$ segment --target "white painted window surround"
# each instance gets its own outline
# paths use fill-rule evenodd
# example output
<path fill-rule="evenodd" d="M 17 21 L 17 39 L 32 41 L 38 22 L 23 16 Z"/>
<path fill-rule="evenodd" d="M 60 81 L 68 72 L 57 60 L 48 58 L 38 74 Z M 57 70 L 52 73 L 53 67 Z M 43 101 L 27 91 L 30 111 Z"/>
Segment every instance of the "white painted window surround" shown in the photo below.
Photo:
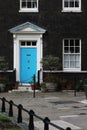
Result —
<path fill-rule="evenodd" d="M 62 0 L 62 12 L 81 12 L 81 0 Z"/>
<path fill-rule="evenodd" d="M 38 0 L 20 0 L 20 8 L 19 12 L 38 12 Z"/>
<path fill-rule="evenodd" d="M 63 39 L 63 70 L 66 71 L 81 71 L 81 40 L 79 39 Z"/>

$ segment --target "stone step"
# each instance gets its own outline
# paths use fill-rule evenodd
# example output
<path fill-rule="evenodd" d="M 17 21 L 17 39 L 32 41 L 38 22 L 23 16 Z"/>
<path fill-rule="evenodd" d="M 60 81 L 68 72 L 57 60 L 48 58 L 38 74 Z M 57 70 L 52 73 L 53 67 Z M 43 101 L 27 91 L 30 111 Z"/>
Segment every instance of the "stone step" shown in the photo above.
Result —
<path fill-rule="evenodd" d="M 20 86 L 19 84 L 18 89 L 13 89 L 8 92 L 21 92 L 26 91 L 33 92 L 34 90 L 32 90 L 32 88 L 30 84 L 27 85 L 25 84 L 21 85 Z M 40 91 L 39 90 L 35 90 L 35 93 L 36 92 Z"/>

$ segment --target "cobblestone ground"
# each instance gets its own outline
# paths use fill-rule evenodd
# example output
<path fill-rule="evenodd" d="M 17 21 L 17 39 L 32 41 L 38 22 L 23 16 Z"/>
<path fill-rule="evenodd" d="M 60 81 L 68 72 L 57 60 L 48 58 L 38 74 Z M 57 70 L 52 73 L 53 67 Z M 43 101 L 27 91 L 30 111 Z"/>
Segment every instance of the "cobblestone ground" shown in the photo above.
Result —
<path fill-rule="evenodd" d="M 51 121 L 55 121 L 60 120 L 65 121 L 74 125 L 78 126 L 80 128 L 75 128 L 78 129 L 87 130 L 87 122 L 86 124 L 87 118 L 87 100 L 86 102 L 84 92 L 77 92 L 76 96 L 73 95 L 75 95 L 73 91 L 65 91 L 61 92 L 54 92 L 44 93 L 38 92 L 35 94 L 35 98 L 33 98 L 33 93 L 31 92 L 20 92 L 4 93 L 0 93 L 0 97 L 4 97 L 8 100 L 12 100 L 15 104 L 22 104 L 24 108 L 26 108 L 28 110 L 33 109 L 33 110 L 35 113 L 43 118 L 48 117 Z M 23 112 L 23 121 L 27 123 L 28 123 L 29 119 L 29 115 L 27 113 Z M 18 112 L 17 110 L 14 106 L 14 114 L 16 117 Z M 6 103 L 6 107 L 8 111 L 8 106 Z M 35 118 L 34 120 L 37 121 L 39 120 Z M 83 102 L 80 101 L 85 101 L 85 103 Z M 0 101 L 0 105 L 1 107 L 1 103 Z M 54 130 L 53 128 L 52 130 Z"/>

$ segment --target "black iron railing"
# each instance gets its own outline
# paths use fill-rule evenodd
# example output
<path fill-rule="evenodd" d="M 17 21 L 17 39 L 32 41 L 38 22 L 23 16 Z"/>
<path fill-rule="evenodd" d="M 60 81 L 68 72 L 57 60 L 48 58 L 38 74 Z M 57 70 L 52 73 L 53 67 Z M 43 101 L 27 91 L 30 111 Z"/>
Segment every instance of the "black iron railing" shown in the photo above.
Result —
<path fill-rule="evenodd" d="M 38 118 L 38 119 L 44 123 L 44 130 L 49 130 L 49 125 L 53 126 L 54 127 L 59 130 L 71 130 L 71 128 L 69 127 L 65 128 L 67 129 L 62 128 L 62 125 L 61 127 L 51 122 L 49 118 L 47 117 L 44 118 L 44 119 L 41 117 L 35 114 L 36 113 L 32 110 L 29 111 L 24 108 L 23 107 L 21 104 L 18 105 L 13 102 L 12 100 L 8 101 L 5 97 L 1 98 L 0 99 L 2 101 L 1 112 L 6 112 L 6 104 L 7 102 L 9 106 L 8 113 L 9 117 L 13 117 L 13 107 L 16 107 L 18 109 L 17 122 L 18 123 L 22 123 L 22 117 L 23 119 L 22 115 L 22 111 L 25 111 L 29 116 L 29 121 L 28 130 L 35 130 L 34 123 L 34 117 Z"/>

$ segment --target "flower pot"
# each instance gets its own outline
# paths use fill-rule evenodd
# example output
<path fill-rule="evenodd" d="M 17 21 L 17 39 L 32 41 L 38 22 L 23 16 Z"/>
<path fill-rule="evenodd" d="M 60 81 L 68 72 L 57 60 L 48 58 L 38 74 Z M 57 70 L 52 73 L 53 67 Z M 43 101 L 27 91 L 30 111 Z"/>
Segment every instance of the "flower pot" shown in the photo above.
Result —
<path fill-rule="evenodd" d="M 87 85 L 85 83 L 84 88 L 86 98 L 87 100 Z"/>
<path fill-rule="evenodd" d="M 46 83 L 46 87 L 48 92 L 52 92 L 57 90 L 57 84 L 55 83 Z"/>
<path fill-rule="evenodd" d="M 6 86 L 5 91 L 8 92 L 10 90 L 12 90 L 12 84 L 6 84 Z"/>
<path fill-rule="evenodd" d="M 0 84 L 0 92 L 5 92 L 5 84 L 1 83 Z"/>
<path fill-rule="evenodd" d="M 19 84 L 20 83 L 16 81 L 14 88 L 14 89 L 18 89 Z"/>
<path fill-rule="evenodd" d="M 35 90 L 36 88 L 36 87 L 33 83 L 31 86 L 32 90 Z"/>
<path fill-rule="evenodd" d="M 46 92 L 46 88 L 41 88 L 41 92 Z"/>

